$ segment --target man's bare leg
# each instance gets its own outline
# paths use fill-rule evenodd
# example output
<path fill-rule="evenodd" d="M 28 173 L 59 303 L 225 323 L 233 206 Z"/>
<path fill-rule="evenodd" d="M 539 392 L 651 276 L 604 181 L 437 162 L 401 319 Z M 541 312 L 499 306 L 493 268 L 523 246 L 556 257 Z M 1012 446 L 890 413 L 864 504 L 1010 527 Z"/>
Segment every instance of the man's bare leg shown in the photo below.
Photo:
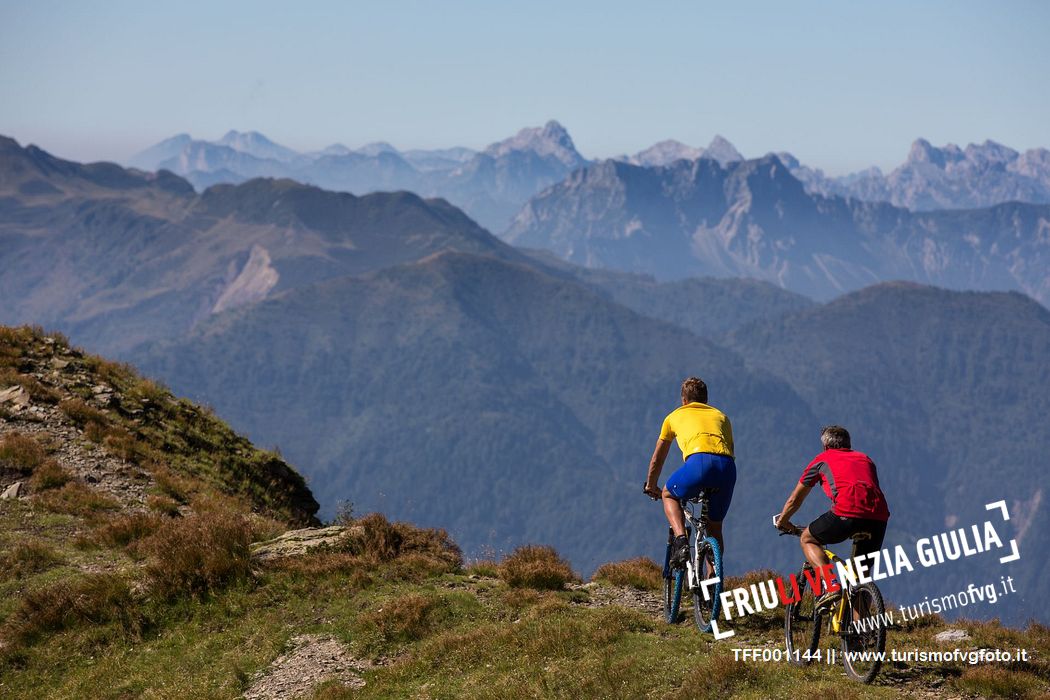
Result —
<path fill-rule="evenodd" d="M 820 568 L 831 563 L 824 551 L 823 545 L 814 538 L 807 527 L 802 532 L 800 538 L 801 546 L 806 559 L 814 569 L 819 571 Z"/>
<path fill-rule="evenodd" d="M 673 532 L 676 537 L 685 535 L 684 514 L 679 500 L 665 488 L 662 490 L 662 500 L 664 511 Z"/>

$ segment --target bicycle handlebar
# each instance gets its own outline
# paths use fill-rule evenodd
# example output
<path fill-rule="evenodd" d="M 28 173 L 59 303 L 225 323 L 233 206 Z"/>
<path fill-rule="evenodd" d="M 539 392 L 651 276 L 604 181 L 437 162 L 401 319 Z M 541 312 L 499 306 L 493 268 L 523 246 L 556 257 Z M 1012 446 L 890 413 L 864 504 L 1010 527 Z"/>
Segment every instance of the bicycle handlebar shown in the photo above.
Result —
<path fill-rule="evenodd" d="M 802 528 L 795 526 L 795 529 L 792 531 L 788 531 L 780 530 L 779 525 L 779 514 L 777 514 L 772 516 L 773 526 L 779 530 L 779 536 L 791 535 L 794 536 L 800 536 L 802 532 Z"/>

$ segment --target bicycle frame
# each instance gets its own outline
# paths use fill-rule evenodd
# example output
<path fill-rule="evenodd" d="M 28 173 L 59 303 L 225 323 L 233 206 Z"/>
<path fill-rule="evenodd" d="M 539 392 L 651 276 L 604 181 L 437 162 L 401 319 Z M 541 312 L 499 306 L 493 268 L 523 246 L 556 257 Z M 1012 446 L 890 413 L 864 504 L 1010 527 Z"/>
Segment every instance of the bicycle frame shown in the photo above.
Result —
<path fill-rule="evenodd" d="M 687 530 L 692 529 L 693 549 L 692 547 L 693 556 L 686 562 L 686 580 L 689 591 L 698 587 L 701 579 L 694 560 L 700 548 L 700 543 L 707 537 L 708 509 L 708 500 L 705 493 L 692 500 L 683 499 L 679 501 L 683 511 L 683 525 Z M 668 545 L 668 554 L 665 558 L 663 575 L 665 579 L 670 576 L 669 560 L 670 550 L 670 545 Z"/>
<path fill-rule="evenodd" d="M 854 585 L 848 579 L 839 581 L 842 591 L 837 608 L 835 612 L 830 619 L 832 629 L 836 634 L 840 633 L 843 618 L 845 614 L 847 605 L 847 600 L 852 597 Z M 825 548 L 824 550 L 825 554 L 833 564 L 843 560 L 830 550 Z"/>
<path fill-rule="evenodd" d="M 841 633 L 843 617 L 845 616 L 847 607 L 848 600 L 853 596 L 855 587 L 847 577 L 839 577 L 846 580 L 840 580 L 839 583 L 842 589 L 842 594 L 839 599 L 838 606 L 830 619 L 832 631 L 837 634 Z M 831 563 L 842 562 L 843 560 L 828 548 L 824 547 L 823 550 Z M 798 536 L 798 532 L 793 533 L 781 532 L 781 536 L 791 534 Z M 804 567 L 812 567 L 809 563 L 805 562 Z M 814 596 L 819 595 L 819 591 L 814 591 Z M 774 516 L 774 525 L 776 525 L 776 516 Z"/>
<path fill-rule="evenodd" d="M 693 555 L 687 563 L 687 583 L 690 590 L 699 586 L 704 573 L 697 570 L 699 562 L 695 560 L 699 555 L 701 542 L 707 537 L 708 509 L 708 501 L 706 497 L 698 500 L 695 509 L 692 504 L 683 500 L 683 517 L 692 525 L 693 533 Z"/>

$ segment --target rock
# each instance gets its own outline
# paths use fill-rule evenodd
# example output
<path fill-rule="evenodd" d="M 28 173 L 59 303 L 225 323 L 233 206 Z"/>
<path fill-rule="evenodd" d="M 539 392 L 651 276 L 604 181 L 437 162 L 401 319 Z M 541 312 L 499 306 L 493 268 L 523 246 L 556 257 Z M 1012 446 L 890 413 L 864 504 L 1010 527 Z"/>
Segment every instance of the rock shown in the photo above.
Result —
<path fill-rule="evenodd" d="M 70 365 L 70 362 L 57 357 L 53 357 L 50 363 L 53 368 L 60 371 L 66 368 Z"/>
<path fill-rule="evenodd" d="M 934 636 L 934 640 L 941 643 L 948 642 L 956 642 L 969 639 L 970 635 L 965 630 L 959 629 L 949 629 L 939 633 Z"/>
<path fill-rule="evenodd" d="M 20 385 L 16 385 L 0 391 L 0 405 L 5 404 L 11 404 L 17 406 L 25 406 L 29 405 L 31 401 L 29 393 Z"/>
<path fill-rule="evenodd" d="M 0 500 L 11 500 L 16 499 L 22 496 L 25 490 L 24 485 L 22 481 L 17 481 L 12 484 L 0 494 Z"/>
<path fill-rule="evenodd" d="M 363 528 L 358 527 L 330 526 L 323 528 L 306 528 L 286 532 L 274 539 L 253 545 L 252 552 L 252 557 L 259 561 L 263 561 L 304 554 L 313 549 L 324 546 L 333 547 L 344 543 L 345 539 L 356 535 L 363 534 Z"/>

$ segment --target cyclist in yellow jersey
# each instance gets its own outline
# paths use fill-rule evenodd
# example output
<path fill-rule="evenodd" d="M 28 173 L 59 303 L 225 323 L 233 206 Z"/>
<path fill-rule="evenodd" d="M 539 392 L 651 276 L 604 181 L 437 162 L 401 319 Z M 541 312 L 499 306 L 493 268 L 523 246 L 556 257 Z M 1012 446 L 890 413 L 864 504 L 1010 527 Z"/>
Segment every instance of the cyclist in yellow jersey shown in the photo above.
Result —
<path fill-rule="evenodd" d="M 650 463 L 644 491 L 651 496 L 662 499 L 665 514 L 676 537 L 672 554 L 672 564 L 681 565 L 688 556 L 689 548 L 680 501 L 696 496 L 702 488 L 718 488 L 709 498 L 709 534 L 717 539 L 724 553 L 722 523 L 729 509 L 736 480 L 733 439 L 730 421 L 721 411 L 707 404 L 708 392 L 706 384 L 699 377 L 689 377 L 683 383 L 681 389 L 681 406 L 665 417 Z M 685 463 L 668 478 L 664 488 L 659 490 L 657 483 L 673 439 L 677 439 Z"/>

